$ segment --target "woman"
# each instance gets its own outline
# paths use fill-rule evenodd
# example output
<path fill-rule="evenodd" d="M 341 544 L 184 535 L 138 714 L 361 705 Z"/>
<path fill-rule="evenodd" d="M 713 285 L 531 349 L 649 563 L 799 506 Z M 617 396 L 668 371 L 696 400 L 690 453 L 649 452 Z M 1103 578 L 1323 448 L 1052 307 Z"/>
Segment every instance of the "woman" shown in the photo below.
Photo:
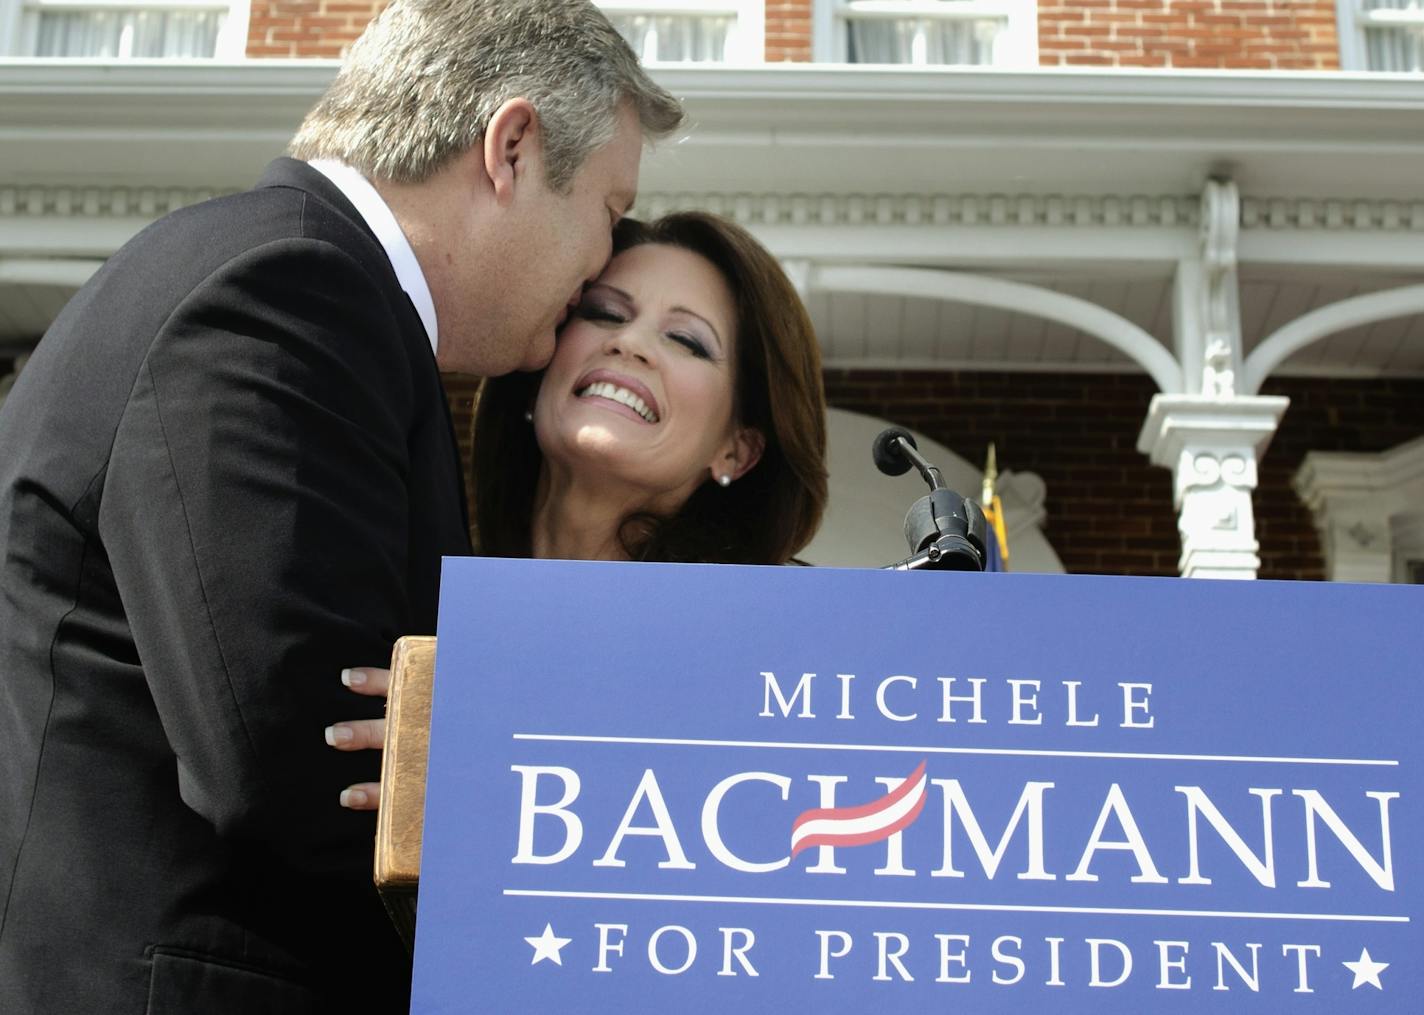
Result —
<path fill-rule="evenodd" d="M 614 231 L 614 256 L 562 329 L 553 359 L 542 375 L 512 375 L 485 382 L 477 412 L 473 455 L 478 552 L 488 555 L 588 559 L 779 564 L 787 562 L 813 537 L 826 501 L 824 400 L 817 343 L 804 307 L 776 260 L 742 228 L 714 216 L 688 211 L 645 224 L 626 219 Z M 337 723 L 326 731 L 328 742 L 344 751 L 382 745 L 383 720 Z M 360 667 L 342 675 L 357 693 L 384 695 L 387 671 Z M 368 810 L 378 803 L 378 786 L 363 783 L 341 793 L 343 806 Z"/>

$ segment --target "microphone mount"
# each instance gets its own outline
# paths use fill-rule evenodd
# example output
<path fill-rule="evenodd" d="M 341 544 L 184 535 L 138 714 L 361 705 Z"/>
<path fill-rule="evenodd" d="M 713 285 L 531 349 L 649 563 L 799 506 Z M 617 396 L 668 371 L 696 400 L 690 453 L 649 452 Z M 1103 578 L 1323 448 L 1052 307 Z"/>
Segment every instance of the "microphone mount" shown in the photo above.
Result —
<path fill-rule="evenodd" d="M 913 436 L 903 428 L 891 427 L 877 435 L 872 447 L 872 455 L 878 468 L 887 475 L 902 475 L 913 466 L 929 488 L 929 494 L 914 501 L 906 516 L 903 528 L 911 556 L 885 568 L 893 570 L 983 570 L 987 524 L 980 505 L 962 497 L 948 488 L 939 469 L 928 462 L 919 452 Z"/>

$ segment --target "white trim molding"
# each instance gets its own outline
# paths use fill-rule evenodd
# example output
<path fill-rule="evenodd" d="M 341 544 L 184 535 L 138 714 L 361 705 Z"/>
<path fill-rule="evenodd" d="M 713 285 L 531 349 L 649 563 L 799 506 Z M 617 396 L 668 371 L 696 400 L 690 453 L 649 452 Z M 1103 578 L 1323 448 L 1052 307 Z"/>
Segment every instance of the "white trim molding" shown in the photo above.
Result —
<path fill-rule="evenodd" d="M 1311 512 L 1322 541 L 1328 580 L 1364 582 L 1409 582 L 1409 568 L 1424 560 L 1424 436 L 1381 453 L 1309 452 L 1295 475 L 1292 486 Z"/>
<path fill-rule="evenodd" d="M 946 226 L 1036 226 L 1127 229 L 1195 227 L 1199 201 L 1190 195 L 1100 194 L 906 193 L 842 192 L 810 193 L 793 191 L 766 193 L 678 193 L 658 192 L 639 194 L 635 212 L 655 218 L 670 211 L 694 208 L 725 215 L 741 223 L 801 225 L 900 225 L 938 228 Z"/>
<path fill-rule="evenodd" d="M 1278 396 L 1232 397 L 1158 394 L 1152 401 L 1137 442 L 1138 450 L 1148 455 L 1153 464 L 1171 468 L 1182 548 L 1178 569 L 1184 577 L 1255 579 L 1260 566 L 1251 497 L 1258 480 L 1257 465 L 1290 401 Z"/>
<path fill-rule="evenodd" d="M 103 261 L 83 259 L 24 259 L 0 257 L 0 284 L 41 285 L 79 289 L 102 265 Z"/>

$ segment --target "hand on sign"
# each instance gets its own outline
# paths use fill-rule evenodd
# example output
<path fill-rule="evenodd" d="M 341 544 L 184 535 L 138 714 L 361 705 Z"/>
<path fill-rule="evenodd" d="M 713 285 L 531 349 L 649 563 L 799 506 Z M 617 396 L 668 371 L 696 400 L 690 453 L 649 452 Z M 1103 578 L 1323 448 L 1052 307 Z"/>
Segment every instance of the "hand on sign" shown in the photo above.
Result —
<path fill-rule="evenodd" d="M 364 719 L 338 722 L 326 728 L 325 739 L 330 746 L 343 751 L 383 749 L 386 724 L 384 719 Z M 389 669 L 370 667 L 356 667 L 342 671 L 341 681 L 354 692 L 362 695 L 387 697 L 390 675 Z M 380 783 L 357 783 L 341 791 L 340 804 L 353 810 L 378 810 L 380 795 Z"/>

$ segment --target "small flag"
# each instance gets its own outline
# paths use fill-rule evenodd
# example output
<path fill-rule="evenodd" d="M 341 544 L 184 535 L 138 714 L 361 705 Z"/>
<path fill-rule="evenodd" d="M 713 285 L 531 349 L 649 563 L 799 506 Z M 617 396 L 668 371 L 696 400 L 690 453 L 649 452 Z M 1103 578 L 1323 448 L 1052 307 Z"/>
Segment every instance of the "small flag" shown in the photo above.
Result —
<path fill-rule="evenodd" d="M 897 787 L 882 798 L 864 805 L 806 810 L 794 820 L 791 836 L 791 857 L 812 846 L 858 846 L 880 841 L 907 827 L 917 819 L 923 808 L 926 796 L 926 761 L 922 760 L 913 773 Z"/>
<path fill-rule="evenodd" d="M 1005 518 L 1002 503 L 994 488 L 998 474 L 996 463 L 995 445 L 991 442 L 988 447 L 987 458 L 984 474 L 981 503 L 989 529 L 989 536 L 985 550 L 985 572 L 1003 572 L 1009 570 L 1009 551 Z"/>

